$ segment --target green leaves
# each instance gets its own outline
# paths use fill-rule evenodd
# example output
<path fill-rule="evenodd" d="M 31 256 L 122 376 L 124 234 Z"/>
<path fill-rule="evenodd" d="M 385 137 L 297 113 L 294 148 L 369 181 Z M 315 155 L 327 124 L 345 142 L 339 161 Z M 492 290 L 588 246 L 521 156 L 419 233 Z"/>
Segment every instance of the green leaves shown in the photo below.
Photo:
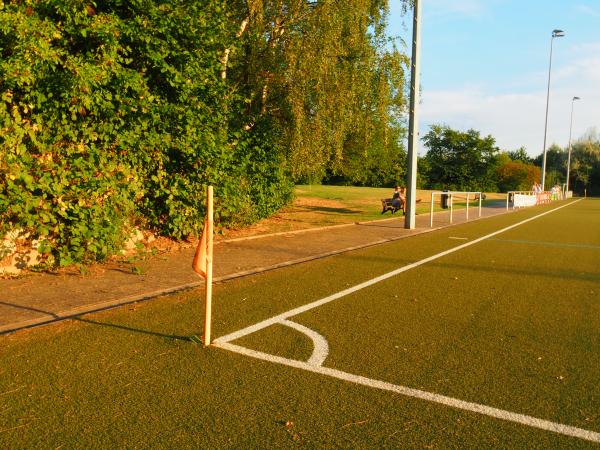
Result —
<path fill-rule="evenodd" d="M 496 173 L 498 188 L 501 192 L 516 191 L 529 191 L 535 182 L 538 182 L 541 178 L 541 172 L 540 168 L 530 163 L 518 159 L 516 160 L 510 160 L 500 165 L 496 169 Z"/>
<path fill-rule="evenodd" d="M 0 234 L 21 227 L 34 239 L 41 238 L 56 264 L 87 263 L 118 252 L 130 228 L 140 225 L 171 237 L 184 238 L 202 228 L 206 184 L 215 184 L 218 220 L 225 224 L 249 223 L 270 214 L 290 200 L 293 179 L 342 176 L 355 183 L 390 183 L 403 175 L 402 156 L 405 57 L 388 45 L 385 29 L 388 2 L 379 0 L 324 1 L 311 8 L 303 1 L 150 0 L 130 1 L 42 0 L 38 2 L 12 2 L 0 10 Z"/>
<path fill-rule="evenodd" d="M 476 130 L 469 130 L 465 132 L 454 130 L 446 126 L 432 125 L 430 131 L 422 138 L 428 151 L 425 157 L 429 170 L 429 187 L 435 189 L 482 191 L 496 191 L 495 168 L 495 159 L 498 152 L 494 139 L 490 136 L 482 138 Z"/>
<path fill-rule="evenodd" d="M 400 165 L 404 154 L 401 142 L 404 134 L 404 126 L 401 119 L 405 102 L 403 85 L 407 59 L 389 44 L 385 26 L 388 10 L 387 1 L 372 0 L 326 1 L 321 2 L 253 0 L 249 2 L 234 1 L 231 10 L 238 24 L 249 23 L 239 39 L 242 45 L 232 48 L 227 77 L 242 86 L 244 108 L 234 126 L 244 128 L 261 121 L 267 121 L 280 131 L 280 144 L 294 180 L 319 182 L 326 177 L 339 177 L 354 183 L 380 182 L 377 160 L 393 161 L 388 167 Z M 385 173 L 387 179 L 402 175 L 395 168 Z"/>
<path fill-rule="evenodd" d="M 34 4 L 9 3 L 0 12 L 0 236 L 12 229 L 23 229 L 34 239 L 43 238 L 45 251 L 58 265 L 85 264 L 118 253 L 131 227 L 139 225 L 152 229 L 155 233 L 181 238 L 197 233 L 203 224 L 205 185 L 215 183 L 220 219 L 226 223 L 255 220 L 273 211 L 289 198 L 291 188 L 279 166 L 280 157 L 269 150 L 277 146 L 268 131 L 259 138 L 228 127 L 236 118 L 236 92 L 220 79 L 222 50 L 234 46 L 236 23 L 230 21 L 225 0 L 178 0 L 167 3 L 152 0 L 135 2 L 107 1 L 96 4 L 80 0 L 43 0 Z"/>

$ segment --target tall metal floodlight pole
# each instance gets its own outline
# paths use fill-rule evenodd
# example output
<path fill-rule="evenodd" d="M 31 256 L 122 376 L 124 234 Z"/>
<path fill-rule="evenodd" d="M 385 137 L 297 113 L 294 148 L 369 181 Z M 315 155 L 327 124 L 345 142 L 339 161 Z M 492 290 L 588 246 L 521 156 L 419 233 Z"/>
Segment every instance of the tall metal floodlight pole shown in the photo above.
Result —
<path fill-rule="evenodd" d="M 415 221 L 416 198 L 417 160 L 418 128 L 418 119 L 420 64 L 419 58 L 420 36 L 420 19 L 421 13 L 420 0 L 414 0 L 413 25 L 412 53 L 411 70 L 411 77 L 409 117 L 408 156 L 408 164 L 406 206 L 405 228 L 413 230 L 416 226 Z"/>
<path fill-rule="evenodd" d="M 574 96 L 572 100 L 571 116 L 570 121 L 569 143 L 568 146 L 568 160 L 567 164 L 566 183 L 566 192 L 570 191 L 569 190 L 569 179 L 570 171 L 571 149 L 571 141 L 572 133 L 573 117 L 574 103 L 576 100 L 580 100 L 580 98 L 576 96 Z"/>
<path fill-rule="evenodd" d="M 544 133 L 543 154 L 542 177 L 541 186 L 542 184 L 542 190 L 545 190 L 546 160 L 547 153 L 546 150 L 547 126 L 548 124 L 549 97 L 550 91 L 551 69 L 552 65 L 552 56 L 553 42 L 554 38 L 558 37 L 562 37 L 565 35 L 563 30 L 556 29 L 552 31 L 550 54 L 550 59 L 548 77 L 547 98 L 545 118 L 545 129 Z"/>

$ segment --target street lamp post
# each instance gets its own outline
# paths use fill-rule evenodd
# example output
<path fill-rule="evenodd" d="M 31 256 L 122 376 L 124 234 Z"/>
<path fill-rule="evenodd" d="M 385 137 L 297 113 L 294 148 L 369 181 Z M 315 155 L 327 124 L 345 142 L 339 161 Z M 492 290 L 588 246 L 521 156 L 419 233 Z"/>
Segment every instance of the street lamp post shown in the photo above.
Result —
<path fill-rule="evenodd" d="M 547 135 L 548 115 L 549 105 L 550 83 L 551 78 L 552 56 L 553 42 L 554 38 L 558 37 L 562 37 L 565 35 L 563 30 L 556 29 L 552 31 L 550 53 L 550 57 L 548 77 L 547 96 L 546 110 L 545 117 L 545 127 L 543 149 L 542 181 L 541 183 L 542 187 L 542 190 L 545 190 L 546 160 L 546 141 Z"/>
<path fill-rule="evenodd" d="M 421 6 L 419 0 L 414 0 L 413 13 L 413 27 L 410 94 L 408 142 L 407 175 L 407 183 L 405 229 L 414 229 L 416 226 L 416 188 L 417 182 L 416 178 L 417 172 L 418 119 L 419 93 L 420 65 L 420 26 Z"/>
<path fill-rule="evenodd" d="M 568 154 L 567 169 L 566 178 L 566 192 L 570 191 L 569 190 L 569 179 L 570 171 L 571 149 L 571 141 L 572 133 L 573 117 L 574 103 L 576 100 L 580 100 L 580 98 L 576 96 L 574 96 L 572 100 L 571 116 L 570 121 L 570 130 L 569 135 Z"/>

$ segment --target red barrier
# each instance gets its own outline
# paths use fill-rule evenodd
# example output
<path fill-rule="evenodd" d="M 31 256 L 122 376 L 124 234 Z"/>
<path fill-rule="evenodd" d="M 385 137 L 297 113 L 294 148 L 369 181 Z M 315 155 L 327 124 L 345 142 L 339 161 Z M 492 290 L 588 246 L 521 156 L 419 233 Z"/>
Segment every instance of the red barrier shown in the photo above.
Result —
<path fill-rule="evenodd" d="M 549 192 L 541 192 L 543 193 L 538 193 L 537 196 L 536 205 L 546 204 L 551 202 L 551 193 Z"/>

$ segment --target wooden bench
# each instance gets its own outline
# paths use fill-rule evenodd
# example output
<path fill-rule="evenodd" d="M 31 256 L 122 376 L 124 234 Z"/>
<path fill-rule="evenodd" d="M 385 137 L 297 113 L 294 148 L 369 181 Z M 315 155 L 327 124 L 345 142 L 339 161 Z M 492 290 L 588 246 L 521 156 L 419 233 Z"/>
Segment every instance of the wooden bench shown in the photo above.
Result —
<path fill-rule="evenodd" d="M 400 199 L 400 203 L 397 206 L 393 204 L 393 199 L 389 198 L 385 198 L 387 199 L 381 199 L 382 209 L 381 215 L 382 214 L 383 214 L 388 211 L 389 211 L 393 214 L 403 207 L 403 203 Z"/>
<path fill-rule="evenodd" d="M 382 209 L 381 215 L 389 211 L 393 214 L 402 208 L 403 214 L 405 214 L 404 205 L 405 207 L 403 200 L 400 200 L 399 205 L 397 206 L 396 207 L 393 203 L 393 199 L 389 198 L 385 198 L 387 199 L 381 199 Z M 422 202 L 421 201 L 421 199 L 416 199 L 416 203 Z"/>

